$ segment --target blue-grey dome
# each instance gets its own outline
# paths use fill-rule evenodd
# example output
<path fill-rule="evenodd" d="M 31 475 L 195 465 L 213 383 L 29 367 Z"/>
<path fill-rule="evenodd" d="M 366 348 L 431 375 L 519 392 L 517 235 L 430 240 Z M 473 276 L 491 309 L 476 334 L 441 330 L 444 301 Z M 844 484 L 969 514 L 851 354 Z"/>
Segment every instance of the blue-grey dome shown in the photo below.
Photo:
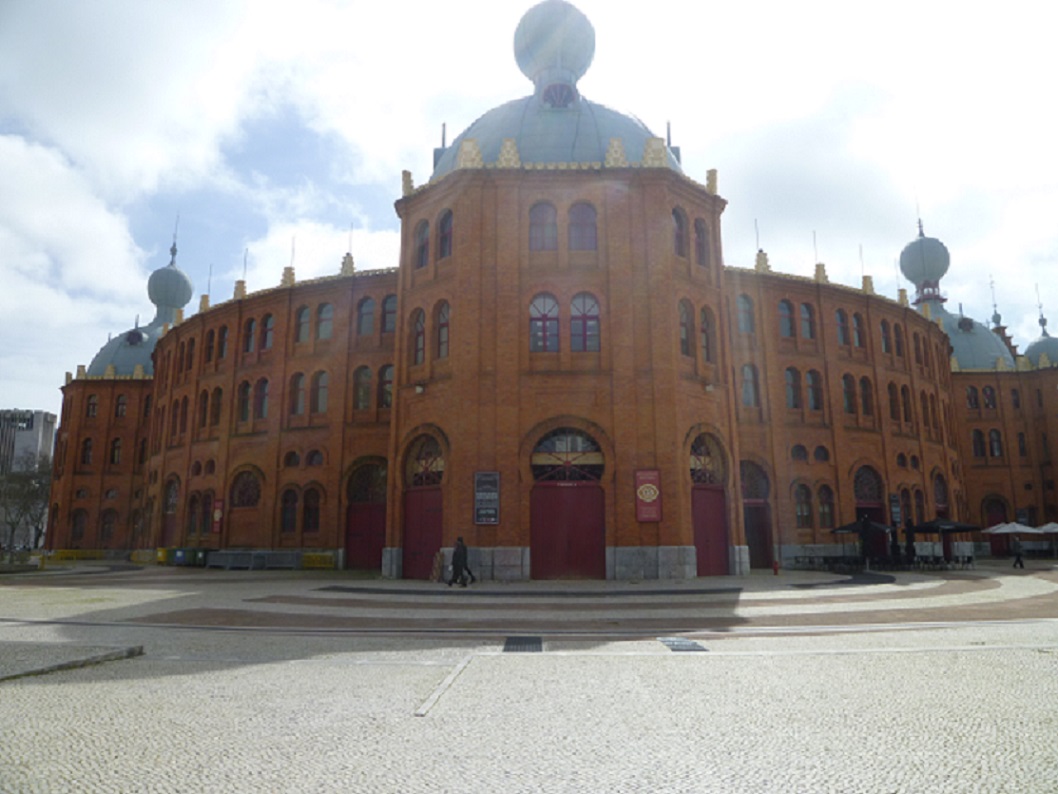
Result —
<path fill-rule="evenodd" d="M 1041 337 L 1029 344 L 1025 351 L 1024 355 L 1029 359 L 1033 366 L 1040 366 L 1041 358 L 1045 355 L 1047 359 L 1047 366 L 1058 366 L 1058 339 L 1049 335 L 1046 329 L 1047 321 L 1041 314 L 1039 321 L 1041 328 Z"/>
<path fill-rule="evenodd" d="M 132 376 L 137 366 L 141 366 L 144 374 L 149 376 L 153 374 L 152 356 L 155 345 L 164 332 L 165 326 L 175 323 L 177 310 L 183 308 L 191 298 L 193 291 L 191 280 L 175 265 L 176 247 L 175 242 L 170 250 L 171 260 L 169 264 L 154 271 L 148 281 L 148 296 L 156 308 L 156 316 L 149 325 L 142 327 L 138 326 L 110 339 L 96 355 L 87 369 L 88 376 L 104 376 L 109 366 L 113 366 L 115 376 Z"/>
<path fill-rule="evenodd" d="M 534 82 L 534 95 L 512 101 L 490 110 L 474 122 L 447 147 L 436 151 L 433 179 L 455 170 L 463 142 L 474 141 L 480 154 L 480 165 L 496 164 L 506 140 L 513 141 L 519 164 L 603 164 L 616 162 L 642 166 L 644 160 L 681 172 L 678 160 L 666 145 L 660 158 L 656 149 L 646 159 L 647 141 L 657 137 L 639 120 L 583 98 L 575 85 L 589 66 L 594 55 L 595 37 L 590 21 L 577 9 L 563 0 L 544 0 L 525 14 L 516 31 L 514 45 L 516 59 L 521 70 Z M 620 141 L 623 157 L 611 148 L 611 140 Z M 504 156 L 512 159 L 515 154 L 508 149 Z"/>
<path fill-rule="evenodd" d="M 986 326 L 967 317 L 950 314 L 939 300 L 928 302 L 931 318 L 941 321 L 942 327 L 948 336 L 952 347 L 954 357 L 960 370 L 990 370 L 1015 369 L 1014 357 L 1001 337 Z"/>
<path fill-rule="evenodd" d="M 920 227 L 920 236 L 905 247 L 900 256 L 900 269 L 904 276 L 921 292 L 924 287 L 935 287 L 948 270 L 950 265 L 950 255 L 945 245 L 937 239 L 925 236 Z"/>

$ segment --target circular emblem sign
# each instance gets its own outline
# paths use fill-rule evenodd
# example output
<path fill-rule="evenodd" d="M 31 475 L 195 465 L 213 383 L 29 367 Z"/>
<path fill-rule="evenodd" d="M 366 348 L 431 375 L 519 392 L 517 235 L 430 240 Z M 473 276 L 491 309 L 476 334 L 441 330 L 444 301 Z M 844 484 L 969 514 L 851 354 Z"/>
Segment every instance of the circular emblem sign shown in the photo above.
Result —
<path fill-rule="evenodd" d="M 647 483 L 640 486 L 637 490 L 637 495 L 640 500 L 649 503 L 655 501 L 659 496 L 659 489 L 654 485 L 650 483 Z"/>

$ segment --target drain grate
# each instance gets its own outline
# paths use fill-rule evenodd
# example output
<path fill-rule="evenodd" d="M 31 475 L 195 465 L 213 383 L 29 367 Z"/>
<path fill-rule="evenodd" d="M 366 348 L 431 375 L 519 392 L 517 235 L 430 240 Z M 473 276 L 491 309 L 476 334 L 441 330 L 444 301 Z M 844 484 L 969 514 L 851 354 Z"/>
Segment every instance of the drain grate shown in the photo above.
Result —
<path fill-rule="evenodd" d="M 507 637 L 503 648 L 503 652 L 521 653 L 534 652 L 542 652 L 542 638 L 530 636 L 514 636 Z"/>
<path fill-rule="evenodd" d="M 689 639 L 680 637 L 659 637 L 658 641 L 662 643 L 674 652 L 704 652 L 708 650 L 699 643 Z"/>

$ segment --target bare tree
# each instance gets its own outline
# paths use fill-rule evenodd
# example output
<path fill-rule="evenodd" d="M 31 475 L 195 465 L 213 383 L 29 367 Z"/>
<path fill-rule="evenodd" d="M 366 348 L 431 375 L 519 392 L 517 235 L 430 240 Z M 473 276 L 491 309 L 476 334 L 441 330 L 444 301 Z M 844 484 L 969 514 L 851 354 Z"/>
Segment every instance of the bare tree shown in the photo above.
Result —
<path fill-rule="evenodd" d="M 26 453 L 10 471 L 0 474 L 0 526 L 4 533 L 9 562 L 13 562 L 16 544 L 39 548 L 45 529 L 51 478 L 51 464 L 49 456 Z"/>

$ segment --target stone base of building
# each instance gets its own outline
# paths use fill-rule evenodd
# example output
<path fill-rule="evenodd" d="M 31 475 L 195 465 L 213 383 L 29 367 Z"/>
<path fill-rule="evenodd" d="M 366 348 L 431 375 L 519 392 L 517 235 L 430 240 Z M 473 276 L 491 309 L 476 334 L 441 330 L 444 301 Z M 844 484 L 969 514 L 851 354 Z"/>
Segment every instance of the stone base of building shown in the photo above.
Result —
<path fill-rule="evenodd" d="M 750 574 L 750 560 L 749 547 L 742 545 L 730 547 L 729 565 L 730 575 L 744 576 Z"/>

